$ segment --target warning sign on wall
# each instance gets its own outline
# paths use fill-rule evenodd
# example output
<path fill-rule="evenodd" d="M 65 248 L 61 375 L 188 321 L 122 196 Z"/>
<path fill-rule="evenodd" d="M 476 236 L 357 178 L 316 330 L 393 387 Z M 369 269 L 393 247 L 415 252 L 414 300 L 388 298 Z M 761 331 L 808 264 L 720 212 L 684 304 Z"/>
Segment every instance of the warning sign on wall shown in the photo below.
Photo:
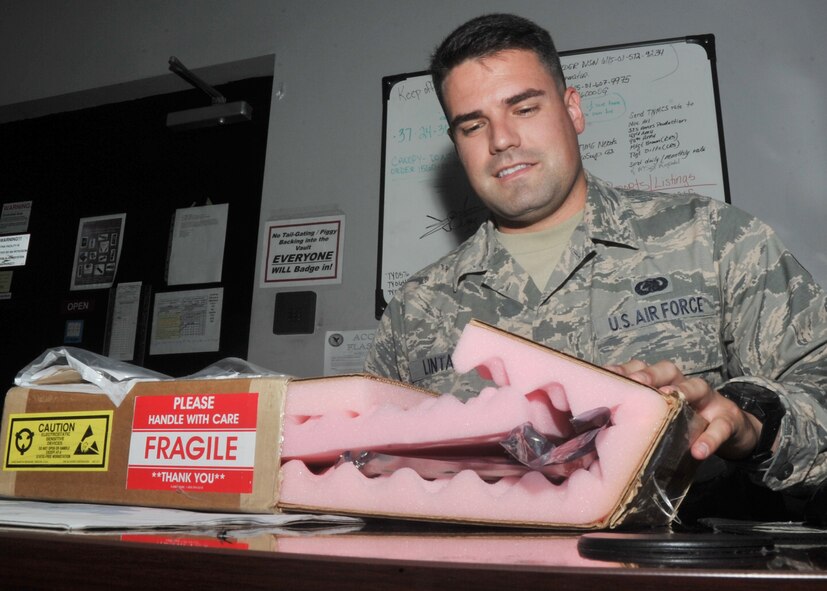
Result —
<path fill-rule="evenodd" d="M 310 285 L 341 283 L 344 233 L 344 216 L 338 215 L 326 217 L 273 221 L 267 222 L 264 229 L 265 240 L 264 249 L 265 267 L 262 274 L 262 287 Z"/>
<path fill-rule="evenodd" d="M 77 471 L 104 471 L 108 468 L 109 444 L 111 437 L 112 411 L 70 412 L 27 414 L 13 414 L 9 416 L 8 438 L 5 443 L 4 470 Z"/>
<path fill-rule="evenodd" d="M 255 452 L 258 393 L 238 393 L 233 394 L 203 394 L 136 397 L 127 476 L 127 489 L 162 490 L 178 490 L 204 492 L 252 493 Z"/>

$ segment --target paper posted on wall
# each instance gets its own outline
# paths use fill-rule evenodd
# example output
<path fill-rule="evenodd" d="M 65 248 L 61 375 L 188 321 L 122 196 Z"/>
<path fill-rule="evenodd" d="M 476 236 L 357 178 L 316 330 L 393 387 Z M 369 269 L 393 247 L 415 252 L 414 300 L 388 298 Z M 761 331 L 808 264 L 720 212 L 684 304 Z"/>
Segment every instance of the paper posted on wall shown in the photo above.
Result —
<path fill-rule="evenodd" d="M 218 351 L 220 338 L 223 301 L 223 287 L 206 289 L 159 293 L 155 295 L 150 355 Z"/>
<path fill-rule="evenodd" d="M 126 213 L 113 215 L 82 218 L 79 223 L 71 283 L 71 290 L 82 290 L 108 288 L 113 285 L 123 244 Z"/>

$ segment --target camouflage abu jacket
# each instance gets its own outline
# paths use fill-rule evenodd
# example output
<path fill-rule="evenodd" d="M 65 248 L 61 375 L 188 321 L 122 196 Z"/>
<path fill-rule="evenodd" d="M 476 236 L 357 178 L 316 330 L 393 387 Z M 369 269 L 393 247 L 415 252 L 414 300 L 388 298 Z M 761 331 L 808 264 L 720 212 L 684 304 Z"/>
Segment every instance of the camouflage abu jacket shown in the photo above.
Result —
<path fill-rule="evenodd" d="M 542 292 L 495 238 L 491 221 L 482 225 L 476 234 L 440 260 L 411 276 L 387 307 L 365 365 L 365 371 L 467 399 L 477 394 L 486 383 L 473 372 L 462 376 L 453 371 L 450 356 L 464 326 L 472 317 L 599 365 L 622 363 L 634 358 L 650 362 L 673 360 L 685 375 L 701 376 L 716 388 L 728 381 L 753 381 L 778 393 L 787 409 L 781 429 L 781 444 L 762 480 L 772 489 L 804 490 L 827 479 L 827 300 L 824 292 L 786 249 L 768 226 L 745 213 L 719 201 L 693 195 L 666 195 L 615 189 L 589 175 L 589 194 L 583 220 Z"/>

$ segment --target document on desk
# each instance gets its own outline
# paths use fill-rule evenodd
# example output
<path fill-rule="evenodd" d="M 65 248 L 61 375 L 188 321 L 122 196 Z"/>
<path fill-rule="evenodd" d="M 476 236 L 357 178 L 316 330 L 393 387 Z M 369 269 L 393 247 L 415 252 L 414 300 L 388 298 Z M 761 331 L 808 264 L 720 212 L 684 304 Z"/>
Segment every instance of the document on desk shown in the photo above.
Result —
<path fill-rule="evenodd" d="M 0 527 L 10 527 L 71 532 L 100 533 L 110 533 L 116 531 L 184 531 L 256 529 L 282 529 L 289 530 L 343 526 L 361 527 L 364 523 L 360 518 L 332 515 L 215 513 L 157 508 L 71 503 L 56 503 L 15 500 L 0 500 Z"/>

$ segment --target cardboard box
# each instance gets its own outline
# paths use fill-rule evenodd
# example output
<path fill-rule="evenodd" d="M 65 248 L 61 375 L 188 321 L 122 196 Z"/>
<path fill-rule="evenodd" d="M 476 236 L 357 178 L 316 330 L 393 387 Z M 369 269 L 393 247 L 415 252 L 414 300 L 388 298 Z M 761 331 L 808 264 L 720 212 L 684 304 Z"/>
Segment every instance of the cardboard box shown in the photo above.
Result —
<path fill-rule="evenodd" d="M 51 501 L 73 501 L 222 511 L 275 512 L 278 495 L 280 421 L 288 379 L 284 378 L 180 380 L 138 382 L 117 408 L 105 394 L 85 392 L 83 386 L 46 386 L 35 388 L 13 387 L 6 395 L 0 439 L 4 446 L 0 490 L 2 496 Z"/>
<path fill-rule="evenodd" d="M 362 374 L 298 380 L 282 377 L 153 381 L 137 383 L 117 408 L 106 395 L 83 392 L 84 385 L 13 388 L 6 397 L 0 439 L 4 447 L 0 495 L 27 499 L 138 505 L 203 510 L 251 512 L 303 511 L 535 528 L 592 530 L 632 525 L 666 525 L 672 520 L 695 472 L 688 446 L 706 424 L 678 394 L 665 394 L 589 364 L 474 321 L 466 329 L 452 360 L 459 371 L 477 370 L 497 384 L 466 403 L 404 384 Z M 491 480 L 470 469 L 430 476 L 407 466 L 380 475 L 363 472 L 358 462 L 340 461 L 343 452 L 442 458 L 459 454 L 472 459 L 491 454 L 514 428 L 530 420 L 543 433 L 565 440 L 575 437 L 568 424 L 574 415 L 600 408 L 611 410 L 611 421 L 594 436 L 593 460 L 566 474 L 562 482 L 534 470 Z"/>

